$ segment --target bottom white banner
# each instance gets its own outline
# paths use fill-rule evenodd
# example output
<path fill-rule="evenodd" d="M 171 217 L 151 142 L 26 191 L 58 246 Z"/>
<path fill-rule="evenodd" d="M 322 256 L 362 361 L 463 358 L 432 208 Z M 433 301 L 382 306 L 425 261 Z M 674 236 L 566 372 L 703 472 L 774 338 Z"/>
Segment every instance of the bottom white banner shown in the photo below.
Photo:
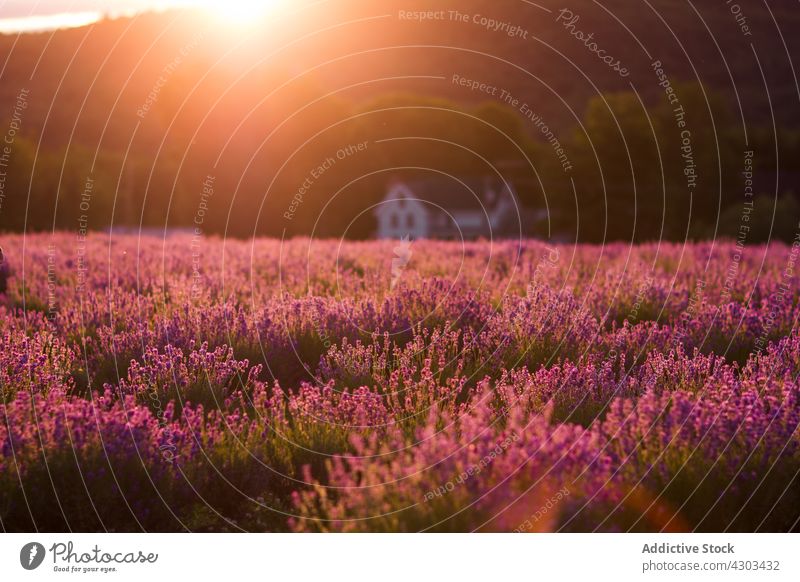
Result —
<path fill-rule="evenodd" d="M 577 580 L 579 576 L 616 580 L 800 580 L 798 537 L 789 534 L 463 534 L 24 534 L 0 534 L 0 580 L 109 580 L 120 581 L 179 576 L 190 581 L 232 580 L 237 576 L 257 576 L 261 580 L 322 580 L 327 581 L 382 580 L 487 580 L 538 579 Z"/>

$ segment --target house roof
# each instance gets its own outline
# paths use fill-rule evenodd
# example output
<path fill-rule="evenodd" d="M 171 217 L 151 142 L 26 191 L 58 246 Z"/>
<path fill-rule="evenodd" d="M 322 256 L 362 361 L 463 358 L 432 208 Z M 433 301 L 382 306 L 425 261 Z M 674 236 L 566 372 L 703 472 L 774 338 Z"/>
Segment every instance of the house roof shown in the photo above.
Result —
<path fill-rule="evenodd" d="M 436 207 L 441 207 L 449 211 L 470 211 L 487 212 L 494 206 L 501 196 L 508 196 L 503 181 L 484 178 L 459 179 L 444 177 L 431 178 L 414 180 L 403 183 L 413 194 L 417 198 L 427 203 L 427 210 L 433 210 L 429 205 Z M 486 199 L 489 191 L 494 191 L 497 198 L 493 200 Z"/>

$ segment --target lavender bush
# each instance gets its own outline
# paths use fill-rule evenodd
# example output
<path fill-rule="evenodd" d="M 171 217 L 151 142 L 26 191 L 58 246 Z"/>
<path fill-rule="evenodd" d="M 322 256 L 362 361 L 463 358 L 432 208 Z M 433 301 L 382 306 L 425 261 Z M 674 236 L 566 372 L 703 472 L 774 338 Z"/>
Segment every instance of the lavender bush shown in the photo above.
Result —
<path fill-rule="evenodd" d="M 414 242 L 413 258 L 400 273 L 392 269 L 393 242 L 343 243 L 336 241 L 206 240 L 200 245 L 187 237 L 164 241 L 93 234 L 80 250 L 73 235 L 6 236 L 0 241 L 12 270 L 0 300 L 0 523 L 5 531 L 632 531 L 793 531 L 800 528 L 800 335 L 798 329 L 800 290 L 794 273 L 800 246 L 748 247 L 731 276 L 732 244 L 549 247 L 536 242 Z"/>

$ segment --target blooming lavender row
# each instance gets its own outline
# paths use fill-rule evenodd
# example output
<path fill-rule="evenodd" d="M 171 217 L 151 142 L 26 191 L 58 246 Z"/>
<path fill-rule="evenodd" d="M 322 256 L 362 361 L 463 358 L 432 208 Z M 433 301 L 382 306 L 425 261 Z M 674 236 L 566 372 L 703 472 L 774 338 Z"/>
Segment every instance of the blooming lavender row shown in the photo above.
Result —
<path fill-rule="evenodd" d="M 392 242 L 203 240 L 179 237 L 169 241 L 95 235 L 85 241 L 59 234 L 4 238 L 2 244 L 12 269 L 6 293 L 0 298 L 0 522 L 5 530 L 71 530 L 574 531 L 793 530 L 799 527 L 800 335 L 797 330 L 800 291 L 793 275 L 799 248 L 775 245 L 738 251 L 732 243 L 552 248 L 538 242 L 414 242 L 413 260 L 399 273 L 392 271 Z"/>

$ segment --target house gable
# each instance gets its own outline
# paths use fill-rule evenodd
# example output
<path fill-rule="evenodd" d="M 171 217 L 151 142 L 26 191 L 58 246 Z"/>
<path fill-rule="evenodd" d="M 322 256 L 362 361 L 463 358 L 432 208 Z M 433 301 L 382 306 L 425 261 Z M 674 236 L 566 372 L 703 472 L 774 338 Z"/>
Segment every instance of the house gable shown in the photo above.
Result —
<path fill-rule="evenodd" d="M 407 185 L 400 183 L 396 183 L 389 190 L 381 203 L 377 207 L 375 212 L 378 222 L 378 238 L 398 238 L 409 237 L 413 239 L 426 238 L 430 236 L 430 223 L 425 203 L 417 198 Z"/>
<path fill-rule="evenodd" d="M 510 223 L 519 223 L 521 209 L 513 186 L 505 182 L 488 178 L 463 180 L 451 178 L 434 178 L 407 182 L 393 182 L 389 187 L 382 201 L 374 211 L 378 224 L 377 234 L 378 238 L 401 238 L 408 236 L 415 238 L 452 238 L 503 237 Z"/>

